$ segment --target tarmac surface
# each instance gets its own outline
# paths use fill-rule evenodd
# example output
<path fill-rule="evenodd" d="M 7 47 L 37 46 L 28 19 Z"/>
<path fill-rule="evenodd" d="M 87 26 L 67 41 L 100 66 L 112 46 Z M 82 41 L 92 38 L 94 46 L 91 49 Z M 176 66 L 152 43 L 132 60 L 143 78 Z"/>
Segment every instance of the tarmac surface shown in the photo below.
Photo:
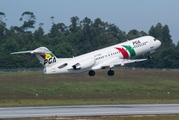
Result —
<path fill-rule="evenodd" d="M 179 104 L 134 104 L 130 105 L 126 104 L 128 105 L 88 105 L 68 106 L 57 106 L 29 107 L 1 107 L 0 110 L 0 118 L 18 118 L 37 117 L 64 117 L 83 116 L 93 116 L 120 115 L 143 115 L 162 114 L 179 114 Z"/>

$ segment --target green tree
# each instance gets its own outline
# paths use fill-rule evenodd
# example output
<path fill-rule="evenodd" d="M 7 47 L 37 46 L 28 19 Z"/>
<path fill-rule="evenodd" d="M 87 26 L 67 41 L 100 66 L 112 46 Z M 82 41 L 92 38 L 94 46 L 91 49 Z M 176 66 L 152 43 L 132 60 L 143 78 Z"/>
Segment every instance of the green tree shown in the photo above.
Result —
<path fill-rule="evenodd" d="M 80 28 L 79 18 L 76 16 L 75 16 L 71 18 L 71 25 L 69 27 L 70 32 L 74 33 L 78 31 Z"/>
<path fill-rule="evenodd" d="M 52 24 L 56 24 L 54 22 L 54 18 L 56 17 L 52 16 L 50 17 L 52 18 L 50 18 L 52 22 Z"/>
<path fill-rule="evenodd" d="M 165 25 L 162 29 L 162 39 L 163 43 L 166 48 L 171 47 L 173 44 L 171 38 L 171 36 L 169 32 L 170 32 L 168 26 L 169 25 Z"/>
<path fill-rule="evenodd" d="M 140 32 L 140 36 L 144 36 L 148 35 L 146 32 L 142 31 Z"/>
<path fill-rule="evenodd" d="M 57 36 L 60 37 L 65 36 L 63 35 L 68 35 L 69 33 L 67 27 L 67 25 L 66 27 L 64 23 L 59 23 L 57 24 L 53 24 L 51 29 L 50 32 L 49 37 L 52 38 Z"/>
<path fill-rule="evenodd" d="M 17 51 L 19 49 L 19 45 L 18 44 L 13 38 L 10 38 L 6 40 L 6 42 L 1 45 L 1 52 L 5 54 L 9 54 L 13 51 Z"/>
<path fill-rule="evenodd" d="M 155 27 L 152 25 L 149 31 L 149 35 L 154 37 L 160 40 L 162 40 L 162 27 L 161 23 L 158 23 Z"/>
<path fill-rule="evenodd" d="M 132 39 L 139 37 L 140 37 L 140 32 L 134 29 L 135 30 L 130 30 L 127 35 L 127 39 L 131 40 Z"/>
<path fill-rule="evenodd" d="M 35 30 L 34 35 L 35 40 L 37 41 L 41 41 L 43 39 L 44 33 L 43 29 L 40 27 L 39 26 L 38 30 Z"/>
<path fill-rule="evenodd" d="M 124 42 L 128 39 L 131 39 L 147 35 L 145 31 L 131 30 L 126 35 L 125 31 L 120 30 L 118 26 L 103 21 L 99 18 L 95 18 L 94 23 L 90 18 L 86 17 L 80 21 L 76 15 L 70 19 L 71 23 L 68 27 L 63 23 L 59 23 L 55 24 L 53 15 L 51 18 L 52 22 L 52 26 L 50 32 L 50 33 L 45 34 L 42 27 L 43 23 L 39 23 L 39 28 L 32 33 L 24 34 L 28 32 L 27 29 L 34 28 L 35 22 L 35 15 L 31 12 L 26 11 L 22 15 L 20 20 L 24 22 L 22 26 L 18 27 L 19 26 L 13 26 L 9 29 L 7 29 L 5 24 L 0 23 L 0 68 L 5 68 L 28 67 L 41 67 L 38 60 L 32 55 L 27 54 L 13 55 L 8 54 L 14 51 L 22 51 L 36 49 L 37 47 L 44 46 L 48 48 L 58 57 L 63 58 L 70 57 L 85 53 L 102 48 L 118 43 Z M 153 59 L 138 63 L 134 64 L 129 64 L 129 66 L 146 67 L 155 68 L 153 67 L 162 68 L 179 68 L 179 42 L 176 47 L 172 42 L 170 31 L 168 25 L 162 26 L 162 23 L 158 23 L 154 26 L 152 25 L 148 33 L 150 35 L 158 39 L 162 42 L 162 46 L 158 49 L 152 55 Z M 5 14 L 0 11 L 0 20 L 4 22 Z M 137 57 L 135 58 L 145 58 L 149 55 L 147 53 L 146 55 Z"/>
<path fill-rule="evenodd" d="M 23 21 L 24 19 L 24 22 L 22 26 L 22 27 L 27 33 L 27 29 L 31 28 L 35 28 L 34 24 L 36 23 L 35 19 L 36 21 L 36 18 L 33 12 L 25 11 L 27 12 L 24 12 L 21 16 L 20 21 Z"/>
<path fill-rule="evenodd" d="M 6 16 L 5 13 L 1 12 L 0 13 L 0 24 L 4 26 L 6 26 L 6 23 L 4 22 L 3 21 Z"/>
<path fill-rule="evenodd" d="M 5 34 L 7 30 L 5 26 L 1 24 L 0 25 L 0 44 L 1 42 L 1 45 L 4 40 L 6 36 L 6 34 Z"/>
<path fill-rule="evenodd" d="M 67 58 L 75 56 L 76 54 L 74 50 L 70 44 L 66 42 L 60 44 L 58 44 L 53 47 L 54 54 L 58 57 L 61 58 Z"/>

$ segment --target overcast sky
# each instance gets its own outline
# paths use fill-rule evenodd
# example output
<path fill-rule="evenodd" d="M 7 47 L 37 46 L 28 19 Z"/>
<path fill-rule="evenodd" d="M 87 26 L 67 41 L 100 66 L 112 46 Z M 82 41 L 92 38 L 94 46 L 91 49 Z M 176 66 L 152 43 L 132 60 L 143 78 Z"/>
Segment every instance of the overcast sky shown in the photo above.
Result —
<path fill-rule="evenodd" d="M 0 12 L 4 12 L 6 15 L 6 20 L 7 28 L 10 28 L 10 26 L 21 26 L 23 23 L 19 20 L 23 12 L 28 11 L 32 12 L 36 15 L 36 20 L 35 29 L 38 29 L 40 23 L 44 23 L 43 28 L 45 31 L 45 33 L 48 33 L 52 26 L 52 22 L 50 19 L 51 15 L 55 17 L 55 23 L 63 23 L 68 26 L 71 24 L 70 19 L 71 17 L 76 16 L 82 20 L 86 17 L 90 18 L 93 22 L 96 18 L 100 18 L 102 21 L 114 24 L 119 27 L 119 29 L 128 33 L 130 30 L 135 29 L 139 31 L 144 31 L 148 33 L 149 29 L 153 24 L 155 26 L 159 21 L 163 26 L 167 24 L 169 27 L 173 42 L 176 44 L 179 40 L 179 0 L 0 0 L 1 7 L 0 8 Z"/>

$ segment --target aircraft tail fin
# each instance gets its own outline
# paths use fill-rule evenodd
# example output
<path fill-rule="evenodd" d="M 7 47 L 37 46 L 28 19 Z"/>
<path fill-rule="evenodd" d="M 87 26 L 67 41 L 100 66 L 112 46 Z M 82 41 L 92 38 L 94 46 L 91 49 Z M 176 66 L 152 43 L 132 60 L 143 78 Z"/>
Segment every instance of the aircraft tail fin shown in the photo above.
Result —
<path fill-rule="evenodd" d="M 56 63 L 57 59 L 55 55 L 45 47 L 40 47 L 34 50 L 24 51 L 10 53 L 13 54 L 17 54 L 26 53 L 35 54 L 36 56 L 39 60 L 41 64 L 45 67 L 49 67 L 55 64 L 53 63 Z"/>

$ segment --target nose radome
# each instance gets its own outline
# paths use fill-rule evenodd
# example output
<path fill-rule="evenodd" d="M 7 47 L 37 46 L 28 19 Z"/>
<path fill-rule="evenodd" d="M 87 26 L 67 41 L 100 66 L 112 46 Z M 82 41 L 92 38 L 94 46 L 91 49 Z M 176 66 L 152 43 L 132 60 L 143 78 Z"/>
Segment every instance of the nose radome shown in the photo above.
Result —
<path fill-rule="evenodd" d="M 161 46 L 161 43 L 158 39 L 158 46 Z"/>
<path fill-rule="evenodd" d="M 158 39 L 157 41 L 157 45 L 156 43 L 157 48 L 161 46 L 161 43 Z"/>

